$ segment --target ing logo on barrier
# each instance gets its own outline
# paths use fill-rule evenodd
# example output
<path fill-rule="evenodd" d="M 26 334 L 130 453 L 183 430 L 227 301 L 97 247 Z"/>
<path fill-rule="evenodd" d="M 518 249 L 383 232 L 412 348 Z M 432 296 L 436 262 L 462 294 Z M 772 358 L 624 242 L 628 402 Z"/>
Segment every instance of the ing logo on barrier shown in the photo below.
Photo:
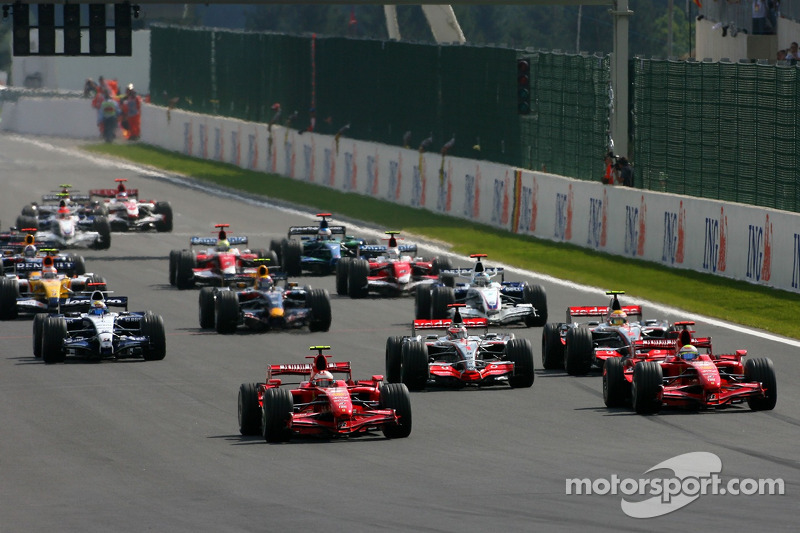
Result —
<path fill-rule="evenodd" d="M 294 152 L 293 143 L 287 140 L 284 144 L 285 172 L 287 176 L 294 177 Z"/>
<path fill-rule="evenodd" d="M 625 229 L 625 240 L 624 249 L 625 253 L 634 256 L 642 256 L 644 253 L 644 249 L 646 234 L 646 206 L 643 195 L 640 207 L 632 206 L 626 206 Z"/>
<path fill-rule="evenodd" d="M 400 197 L 401 176 L 400 171 L 401 166 L 400 161 L 391 160 L 388 165 L 389 171 L 389 180 L 386 198 L 392 201 L 397 201 Z"/>
<path fill-rule="evenodd" d="M 554 237 L 560 240 L 564 240 L 566 235 L 567 223 L 568 218 L 567 214 L 568 194 L 556 193 L 555 217 L 554 232 Z"/>
<path fill-rule="evenodd" d="M 367 156 L 366 164 L 367 180 L 365 193 L 369 196 L 377 197 L 378 191 L 378 173 L 379 165 L 377 156 Z"/>
<path fill-rule="evenodd" d="M 230 162 L 235 165 L 238 166 L 240 162 L 240 137 L 239 132 L 235 131 L 231 131 L 231 158 Z"/>
<path fill-rule="evenodd" d="M 509 200 L 508 196 L 509 184 L 507 177 L 503 179 L 495 179 L 494 182 L 493 206 L 491 220 L 494 223 L 500 224 L 504 225 L 508 223 L 509 215 Z"/>
<path fill-rule="evenodd" d="M 450 176 L 450 171 L 445 171 L 443 168 L 440 172 L 440 176 L 437 194 L 437 210 L 441 212 L 449 212 L 451 207 L 452 186 Z"/>
<path fill-rule="evenodd" d="M 603 211 L 604 203 L 603 199 L 595 198 L 590 198 L 589 203 L 588 231 L 587 234 L 587 245 L 596 249 L 600 247 L 604 221 L 603 216 Z"/>
<path fill-rule="evenodd" d="M 463 209 L 463 215 L 468 218 L 475 218 L 476 214 L 474 213 L 475 203 L 476 176 L 467 174 L 465 177 L 465 199 Z"/>
<path fill-rule="evenodd" d="M 310 182 L 314 182 L 313 167 L 313 153 L 314 155 L 313 147 L 308 145 L 303 145 L 303 180 Z"/>
<path fill-rule="evenodd" d="M 746 272 L 746 278 L 756 281 L 769 281 L 771 277 L 771 268 L 772 250 L 773 230 L 767 213 L 765 226 L 749 225 L 748 246 Z"/>
<path fill-rule="evenodd" d="M 727 217 L 724 212 L 724 208 L 722 206 L 719 219 L 706 217 L 705 221 L 704 244 L 703 269 L 713 273 L 725 271 L 726 267 L 727 235 Z"/>
<path fill-rule="evenodd" d="M 333 151 L 329 148 L 325 148 L 323 151 L 324 158 L 323 159 L 323 184 L 333 187 L 335 183 L 335 159 L 333 156 Z"/>
<path fill-rule="evenodd" d="M 662 248 L 662 262 L 672 264 L 682 264 L 684 259 L 684 250 L 685 242 L 684 238 L 686 213 L 681 200 L 678 213 L 665 211 L 664 216 L 664 234 Z"/>
<path fill-rule="evenodd" d="M 248 164 L 248 168 L 252 170 L 257 168 L 258 164 L 258 142 L 256 134 L 248 134 L 248 154 L 247 158 Z"/>
<path fill-rule="evenodd" d="M 344 178 L 343 189 L 347 191 L 356 191 L 357 185 L 356 186 L 357 169 L 355 161 L 355 156 L 353 152 L 346 152 L 344 155 Z"/>
<path fill-rule="evenodd" d="M 201 148 L 201 155 L 202 159 L 208 159 L 208 129 L 206 124 L 199 124 L 199 137 Z"/>
<path fill-rule="evenodd" d="M 214 159 L 221 162 L 224 158 L 224 143 L 223 132 L 221 128 L 215 126 L 214 137 Z"/>
<path fill-rule="evenodd" d="M 412 190 L 411 205 L 415 207 L 424 207 L 424 187 L 425 189 L 424 177 L 420 170 L 420 167 L 416 166 L 414 168 L 414 173 L 412 181 Z"/>

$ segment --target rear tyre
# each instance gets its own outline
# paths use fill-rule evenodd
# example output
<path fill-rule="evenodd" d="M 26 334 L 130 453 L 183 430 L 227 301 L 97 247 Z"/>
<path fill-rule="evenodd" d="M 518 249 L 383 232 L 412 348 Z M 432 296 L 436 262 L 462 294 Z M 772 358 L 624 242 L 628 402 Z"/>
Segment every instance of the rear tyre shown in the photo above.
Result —
<path fill-rule="evenodd" d="M 277 260 L 278 260 L 278 264 L 280 264 L 281 258 L 281 241 L 275 240 L 274 239 L 270 241 L 269 249 L 276 254 Z"/>
<path fill-rule="evenodd" d="M 19 296 L 19 291 L 17 281 L 9 278 L 0 277 L 0 320 L 12 320 L 18 317 L 17 299 Z"/>
<path fill-rule="evenodd" d="M 209 329 L 215 327 L 215 297 L 214 293 L 215 289 L 211 287 L 202 287 L 199 293 L 199 324 L 202 329 Z"/>
<path fill-rule="evenodd" d="M 745 381 L 750 382 L 759 382 L 765 390 L 765 397 L 752 397 L 747 399 L 748 406 L 755 411 L 774 409 L 777 401 L 777 386 L 775 370 L 771 359 L 767 358 L 753 358 L 746 360 L 744 370 Z"/>
<path fill-rule="evenodd" d="M 27 205 L 22 209 L 21 214 L 25 216 L 37 217 L 38 214 L 36 206 L 32 205 Z"/>
<path fill-rule="evenodd" d="M 179 250 L 171 250 L 169 256 L 169 281 L 170 285 L 175 286 L 176 284 L 176 274 L 178 259 L 180 252 Z"/>
<path fill-rule="evenodd" d="M 43 328 L 44 322 L 47 317 L 47 315 L 43 313 L 36 313 L 33 318 L 33 353 L 36 358 L 40 358 L 42 353 L 42 346 Z"/>
<path fill-rule="evenodd" d="M 85 261 L 83 256 L 78 255 L 72 257 L 73 267 L 69 272 L 70 275 L 83 276 L 86 272 Z"/>
<path fill-rule="evenodd" d="M 452 262 L 450 258 L 446 256 L 442 257 L 437 257 L 433 259 L 432 264 L 432 275 L 438 275 L 443 270 L 448 270 L 452 269 Z"/>
<path fill-rule="evenodd" d="M 401 383 L 389 383 L 380 388 L 380 402 L 379 404 L 382 409 L 393 409 L 398 419 L 398 424 L 385 424 L 382 429 L 384 436 L 390 439 L 399 438 L 405 438 L 410 435 L 412 427 L 412 417 L 410 395 L 407 387 Z"/>
<path fill-rule="evenodd" d="M 336 268 L 336 290 L 338 295 L 343 296 L 348 295 L 348 285 L 349 267 L 352 259 L 347 257 L 341 257 L 337 263 Z"/>
<path fill-rule="evenodd" d="M 281 244 L 281 259 L 283 268 L 289 276 L 299 276 L 302 272 L 301 255 L 302 257 L 302 246 L 298 241 L 291 239 L 284 239 Z"/>
<path fill-rule="evenodd" d="M 386 379 L 388 383 L 401 383 L 401 377 L 402 355 L 403 337 L 397 336 L 392 336 L 387 339 L 385 351 L 385 357 Z"/>
<path fill-rule="evenodd" d="M 526 282 L 523 287 L 523 302 L 532 305 L 536 312 L 536 316 L 530 315 L 524 319 L 527 327 L 543 327 L 547 322 L 548 315 L 547 306 L 547 299 L 544 287 L 540 285 L 528 285 Z"/>
<path fill-rule="evenodd" d="M 515 338 L 510 340 L 507 344 L 506 349 L 506 360 L 510 361 L 514 363 L 514 373 L 509 379 L 509 385 L 513 388 L 528 388 L 532 386 L 535 378 L 534 365 L 534 360 L 530 341 L 526 339 Z"/>
<path fill-rule="evenodd" d="M 431 319 L 444 319 L 449 318 L 449 305 L 455 302 L 455 293 L 453 288 L 449 287 L 438 286 L 433 288 L 431 295 Z"/>
<path fill-rule="evenodd" d="M 171 232 L 173 229 L 173 211 L 170 203 L 165 201 L 161 201 L 155 203 L 153 213 L 157 215 L 163 215 L 163 219 L 156 222 L 155 227 L 158 232 Z"/>
<path fill-rule="evenodd" d="M 554 323 L 545 324 L 542 336 L 542 362 L 543 366 L 546 370 L 559 369 L 563 369 L 564 365 L 564 346 L 561 340 L 559 324 Z"/>
<path fill-rule="evenodd" d="M 293 412 L 293 399 L 291 393 L 287 389 L 271 388 L 265 391 L 263 399 L 262 420 L 262 435 L 267 442 L 273 443 L 290 441 L 291 431 L 288 424 Z"/>
<path fill-rule="evenodd" d="M 603 397 L 605 405 L 610 408 L 625 406 L 630 394 L 630 385 L 624 377 L 624 368 L 623 359 L 619 357 L 611 357 L 605 360 L 603 372 Z"/>
<path fill-rule="evenodd" d="M 110 248 L 111 242 L 111 225 L 106 217 L 101 216 L 99 217 L 95 217 L 93 221 L 93 228 L 98 234 L 98 238 L 95 242 L 95 248 L 97 249 L 104 250 Z"/>
<path fill-rule="evenodd" d="M 230 334 L 235 332 L 238 324 L 240 311 L 238 298 L 235 292 L 227 290 L 223 290 L 216 293 L 215 306 L 215 327 L 218 334 Z"/>
<path fill-rule="evenodd" d="M 566 338 L 566 346 L 564 360 L 564 366 L 568 374 L 573 375 L 585 375 L 590 371 L 594 352 L 592 338 L 592 334 L 589 329 L 581 327 L 576 327 L 568 330 Z"/>
<path fill-rule="evenodd" d="M 38 217 L 34 216 L 21 215 L 16 218 L 16 227 L 20 230 L 31 228 L 34 228 L 38 229 L 39 227 Z"/>
<path fill-rule="evenodd" d="M 348 284 L 348 293 L 351 298 L 363 298 L 367 296 L 369 291 L 368 285 L 369 267 L 369 261 L 362 259 L 352 259 L 349 265 Z"/>
<path fill-rule="evenodd" d="M 329 331 L 332 320 L 332 316 L 330 298 L 328 291 L 323 289 L 310 289 L 307 293 L 306 298 L 307 304 L 311 311 L 311 319 L 309 325 L 309 330 L 313 332 Z"/>
<path fill-rule="evenodd" d="M 43 361 L 47 364 L 51 364 L 64 362 L 66 354 L 63 345 L 64 341 L 67 337 L 67 327 L 65 319 L 61 317 L 48 317 L 44 320 L 42 332 L 42 351 L 41 353 Z"/>
<path fill-rule="evenodd" d="M 427 346 L 423 343 L 418 341 L 411 341 L 403 344 L 401 352 L 401 382 L 407 386 L 409 390 L 423 390 L 427 384 L 429 374 Z"/>
<path fill-rule="evenodd" d="M 175 275 L 175 286 L 179 289 L 184 290 L 194 287 L 194 274 L 193 270 L 196 266 L 196 260 L 193 253 L 191 251 L 183 250 L 178 252 Z"/>
<path fill-rule="evenodd" d="M 644 361 L 636 364 L 634 368 L 633 379 L 631 390 L 632 403 L 635 411 L 639 414 L 653 414 L 660 411 L 661 403 L 657 396 L 659 388 L 663 382 L 663 376 L 661 367 L 659 363 L 654 361 Z"/>
<path fill-rule="evenodd" d="M 427 285 L 417 285 L 415 292 L 415 315 L 416 319 L 431 319 L 431 288 Z"/>
<path fill-rule="evenodd" d="M 145 361 L 150 361 L 163 360 L 166 354 L 166 339 L 163 318 L 159 315 L 148 312 L 142 317 L 141 324 L 141 334 L 149 338 L 149 344 L 143 351 L 143 357 Z"/>
<path fill-rule="evenodd" d="M 240 435 L 251 436 L 259 435 L 263 432 L 261 428 L 262 416 L 258 400 L 258 383 L 244 383 L 240 385 L 238 397 L 238 419 Z"/>

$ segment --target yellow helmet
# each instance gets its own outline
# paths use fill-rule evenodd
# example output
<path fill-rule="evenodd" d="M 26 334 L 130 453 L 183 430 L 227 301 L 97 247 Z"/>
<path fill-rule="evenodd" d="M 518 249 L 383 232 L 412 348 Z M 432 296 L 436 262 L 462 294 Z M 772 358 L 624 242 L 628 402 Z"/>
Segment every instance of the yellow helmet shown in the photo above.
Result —
<path fill-rule="evenodd" d="M 609 324 L 613 326 L 620 326 L 624 325 L 627 321 L 627 315 L 624 311 L 620 310 L 614 310 L 609 317 Z"/>

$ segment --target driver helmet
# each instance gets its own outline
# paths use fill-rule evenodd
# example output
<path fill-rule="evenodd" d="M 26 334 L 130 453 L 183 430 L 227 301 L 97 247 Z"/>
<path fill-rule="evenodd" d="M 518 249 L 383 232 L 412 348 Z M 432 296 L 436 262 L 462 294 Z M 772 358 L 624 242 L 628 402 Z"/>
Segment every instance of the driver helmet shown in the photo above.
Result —
<path fill-rule="evenodd" d="M 57 214 L 58 214 L 58 218 L 65 219 L 69 217 L 70 213 L 70 212 L 69 208 L 66 205 L 59 207 Z"/>
<path fill-rule="evenodd" d="M 51 266 L 45 266 L 42 270 L 42 277 L 45 279 L 55 279 L 57 275 L 57 271 L 55 267 Z"/>
<path fill-rule="evenodd" d="M 680 348 L 678 353 L 678 357 L 684 360 L 689 361 L 696 359 L 700 355 L 696 347 L 692 345 L 685 345 Z"/>
<path fill-rule="evenodd" d="M 332 235 L 332 233 L 330 229 L 326 227 L 324 228 L 320 228 L 318 232 L 318 238 L 323 239 L 330 239 Z"/>
<path fill-rule="evenodd" d="M 35 257 L 36 253 L 36 248 L 33 244 L 29 244 L 24 247 L 23 251 L 23 255 L 28 258 L 30 258 Z"/>
<path fill-rule="evenodd" d="M 489 286 L 491 282 L 489 275 L 485 272 L 479 272 L 474 277 L 474 281 L 475 285 L 480 286 Z"/>
<path fill-rule="evenodd" d="M 273 288 L 274 283 L 272 279 L 269 275 L 265 275 L 256 277 L 256 284 L 255 282 L 256 289 L 263 290 L 269 290 Z"/>
<path fill-rule="evenodd" d="M 90 314 L 97 315 L 102 315 L 107 309 L 106 304 L 101 300 L 96 300 L 92 302 L 90 310 Z"/>
<path fill-rule="evenodd" d="M 314 383 L 317 387 L 330 387 L 334 385 L 335 381 L 331 372 L 327 371 L 322 371 L 317 374 L 315 378 Z"/>
<path fill-rule="evenodd" d="M 387 256 L 391 258 L 396 258 L 400 257 L 400 253 L 398 248 L 396 247 L 389 247 L 387 250 Z"/>
<path fill-rule="evenodd" d="M 611 313 L 609 320 L 609 324 L 613 326 L 620 326 L 624 325 L 627 321 L 627 315 L 624 311 L 620 310 L 616 310 Z"/>
<path fill-rule="evenodd" d="M 126 191 L 125 190 L 121 190 L 117 192 L 116 198 L 119 200 L 127 200 L 127 198 L 128 196 Z"/>
<path fill-rule="evenodd" d="M 459 339 L 466 339 L 468 335 L 466 327 L 462 325 L 451 324 L 451 325 L 448 329 L 448 338 L 452 340 Z"/>
<path fill-rule="evenodd" d="M 228 251 L 230 248 L 230 244 L 228 240 L 226 239 L 222 239 L 217 242 L 217 246 L 216 247 L 217 251 L 224 252 Z"/>

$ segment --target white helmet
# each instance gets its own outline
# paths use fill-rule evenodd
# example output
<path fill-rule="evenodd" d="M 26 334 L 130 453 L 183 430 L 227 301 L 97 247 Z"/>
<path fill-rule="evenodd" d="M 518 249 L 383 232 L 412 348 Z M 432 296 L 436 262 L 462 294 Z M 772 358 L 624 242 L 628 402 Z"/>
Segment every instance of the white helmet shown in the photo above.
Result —
<path fill-rule="evenodd" d="M 329 228 L 325 227 L 326 228 L 320 228 L 318 232 L 318 236 L 321 238 L 329 238 L 332 236 L 332 232 Z"/>
<path fill-rule="evenodd" d="M 476 274 L 475 275 L 473 281 L 475 285 L 480 286 L 489 286 L 491 282 L 489 275 L 485 272 L 481 272 Z"/>
<path fill-rule="evenodd" d="M 698 357 L 699 353 L 696 347 L 692 345 L 685 345 L 681 347 L 677 355 L 682 359 L 689 361 L 696 359 Z"/>
<path fill-rule="evenodd" d="M 332 374 L 328 371 L 320 371 L 315 377 L 314 381 L 314 385 L 318 387 L 330 387 L 334 385 L 335 381 Z"/>

